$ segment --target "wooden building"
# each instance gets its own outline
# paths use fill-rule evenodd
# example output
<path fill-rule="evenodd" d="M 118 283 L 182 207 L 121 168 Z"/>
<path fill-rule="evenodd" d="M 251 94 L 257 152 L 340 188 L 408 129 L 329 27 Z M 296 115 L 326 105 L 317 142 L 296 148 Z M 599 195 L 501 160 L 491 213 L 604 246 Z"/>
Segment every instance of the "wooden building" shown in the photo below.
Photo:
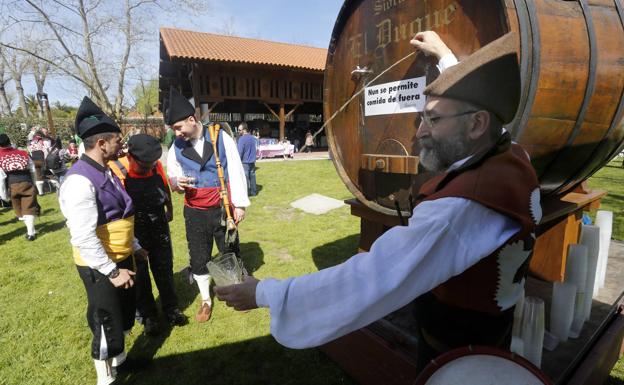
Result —
<path fill-rule="evenodd" d="M 270 132 L 278 133 L 280 140 L 285 137 L 287 123 L 291 130 L 296 129 L 300 132 L 316 122 L 320 126 L 322 118 L 323 79 L 327 49 L 252 39 L 161 27 L 160 37 L 159 100 L 160 104 L 169 92 L 169 87 L 175 87 L 187 97 L 194 100 L 197 111 L 203 119 L 220 120 L 236 123 L 241 120 L 273 121 L 274 131 L 265 123 L 260 135 L 270 136 Z"/>

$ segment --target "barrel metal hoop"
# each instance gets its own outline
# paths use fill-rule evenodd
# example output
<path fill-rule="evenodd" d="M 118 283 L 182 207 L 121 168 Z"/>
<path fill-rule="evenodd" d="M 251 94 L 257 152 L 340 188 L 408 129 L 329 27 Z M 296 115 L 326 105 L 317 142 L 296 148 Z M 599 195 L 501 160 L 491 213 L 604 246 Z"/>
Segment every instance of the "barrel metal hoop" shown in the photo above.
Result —
<path fill-rule="evenodd" d="M 597 54 L 596 33 L 589 5 L 587 0 L 578 0 L 581 7 L 584 17 L 587 30 L 589 49 L 589 70 L 583 102 L 580 109 L 573 129 L 565 145 L 559 154 L 550 164 L 545 170 L 543 174 L 546 174 L 553 165 L 560 159 L 568 156 L 572 150 L 572 147 L 578 135 L 579 135 L 592 99 L 595 91 L 598 53 Z M 576 172 L 553 192 L 559 192 L 564 187 L 573 182 Z"/>
<path fill-rule="evenodd" d="M 537 85 L 540 74 L 540 64 L 541 60 L 540 49 L 540 39 L 539 22 L 534 0 L 518 0 L 516 4 L 521 2 L 525 4 L 526 14 L 524 10 L 520 11 L 521 7 L 516 7 L 519 16 L 522 13 L 530 25 L 531 38 L 525 41 L 526 50 L 528 51 L 528 42 L 531 41 L 531 58 L 530 81 L 524 110 L 513 139 L 516 140 L 520 134 L 521 130 L 525 128 L 529 119 L 531 110 L 534 103 L 537 91 Z M 521 20 L 519 20 L 519 24 L 522 25 Z"/>
<path fill-rule="evenodd" d="M 512 127 L 508 127 L 511 134 L 512 134 L 513 140 L 517 140 L 523 126 L 520 124 L 522 119 L 522 113 L 524 112 L 527 102 L 528 94 L 530 90 L 530 80 L 526 80 L 530 78 L 529 61 L 530 63 L 529 51 L 529 33 L 527 23 L 523 22 L 528 19 L 528 17 L 524 0 L 514 0 L 514 4 L 516 11 L 516 16 L 518 20 L 518 24 L 520 39 L 520 68 L 522 88 L 521 91 L 520 101 L 516 115 Z"/>

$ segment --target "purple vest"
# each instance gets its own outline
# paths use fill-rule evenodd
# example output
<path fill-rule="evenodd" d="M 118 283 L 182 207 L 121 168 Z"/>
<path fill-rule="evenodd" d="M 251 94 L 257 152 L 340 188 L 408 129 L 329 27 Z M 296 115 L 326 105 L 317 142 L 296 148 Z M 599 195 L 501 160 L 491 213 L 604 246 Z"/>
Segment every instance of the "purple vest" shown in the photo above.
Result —
<path fill-rule="evenodd" d="M 118 178 L 113 174 L 114 183 L 106 176 L 104 172 L 98 170 L 87 162 L 79 159 L 71 168 L 67 174 L 67 176 L 75 174 L 85 177 L 92 183 L 95 189 L 98 217 L 97 225 L 100 226 L 104 224 L 129 217 L 134 214 L 134 208 L 130 196 L 127 194 Z"/>

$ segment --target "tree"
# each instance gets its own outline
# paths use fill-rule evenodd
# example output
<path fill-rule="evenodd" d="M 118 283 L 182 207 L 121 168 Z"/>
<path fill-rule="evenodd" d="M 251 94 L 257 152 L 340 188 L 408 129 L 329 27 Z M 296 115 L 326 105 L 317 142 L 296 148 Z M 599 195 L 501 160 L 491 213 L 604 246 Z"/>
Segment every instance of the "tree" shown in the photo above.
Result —
<path fill-rule="evenodd" d="M 29 116 L 27 105 L 24 93 L 24 89 L 22 83 L 22 77 L 26 68 L 29 66 L 29 57 L 18 51 L 4 49 L 0 49 L 0 56 L 4 66 L 8 69 L 12 79 L 14 81 L 17 94 L 18 101 L 21 111 L 22 116 L 27 117 Z"/>
<path fill-rule="evenodd" d="M 145 80 L 141 78 L 139 83 L 134 88 L 132 93 L 135 101 L 134 109 L 142 115 L 146 117 L 150 116 L 157 111 L 158 103 L 158 98 L 159 88 L 158 79 L 153 79 L 146 82 Z"/>
<path fill-rule="evenodd" d="M 41 30 L 42 36 L 49 36 L 50 52 L 42 51 L 18 44 L 4 37 L 0 45 L 15 51 L 22 52 L 50 65 L 59 75 L 69 77 L 84 87 L 91 98 L 106 112 L 119 119 L 122 115 L 127 77 L 127 72 L 135 63 L 133 54 L 138 44 L 142 42 L 156 30 L 156 13 L 183 12 L 189 15 L 197 15 L 199 11 L 206 11 L 206 1 L 198 0 L 122 0 L 114 2 L 98 0 L 24 0 L 20 2 L 1 0 L 5 3 L 11 2 L 11 16 L 15 22 L 13 28 L 26 28 L 30 27 Z"/>
<path fill-rule="evenodd" d="M 0 59 L 0 111 L 3 116 L 12 116 L 11 105 L 8 95 L 7 96 L 6 86 L 8 82 L 5 64 L 4 66 L 4 61 Z"/>

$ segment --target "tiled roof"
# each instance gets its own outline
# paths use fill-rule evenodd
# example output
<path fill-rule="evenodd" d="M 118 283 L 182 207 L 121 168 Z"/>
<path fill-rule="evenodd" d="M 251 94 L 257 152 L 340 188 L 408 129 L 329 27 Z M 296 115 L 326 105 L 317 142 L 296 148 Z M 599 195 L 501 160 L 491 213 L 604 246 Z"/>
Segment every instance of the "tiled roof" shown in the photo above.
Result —
<path fill-rule="evenodd" d="M 167 53 L 171 59 L 189 59 L 269 65 L 307 69 L 320 71 L 324 71 L 327 52 L 326 49 L 254 39 L 220 35 L 169 28 L 160 28 L 160 35 Z"/>

